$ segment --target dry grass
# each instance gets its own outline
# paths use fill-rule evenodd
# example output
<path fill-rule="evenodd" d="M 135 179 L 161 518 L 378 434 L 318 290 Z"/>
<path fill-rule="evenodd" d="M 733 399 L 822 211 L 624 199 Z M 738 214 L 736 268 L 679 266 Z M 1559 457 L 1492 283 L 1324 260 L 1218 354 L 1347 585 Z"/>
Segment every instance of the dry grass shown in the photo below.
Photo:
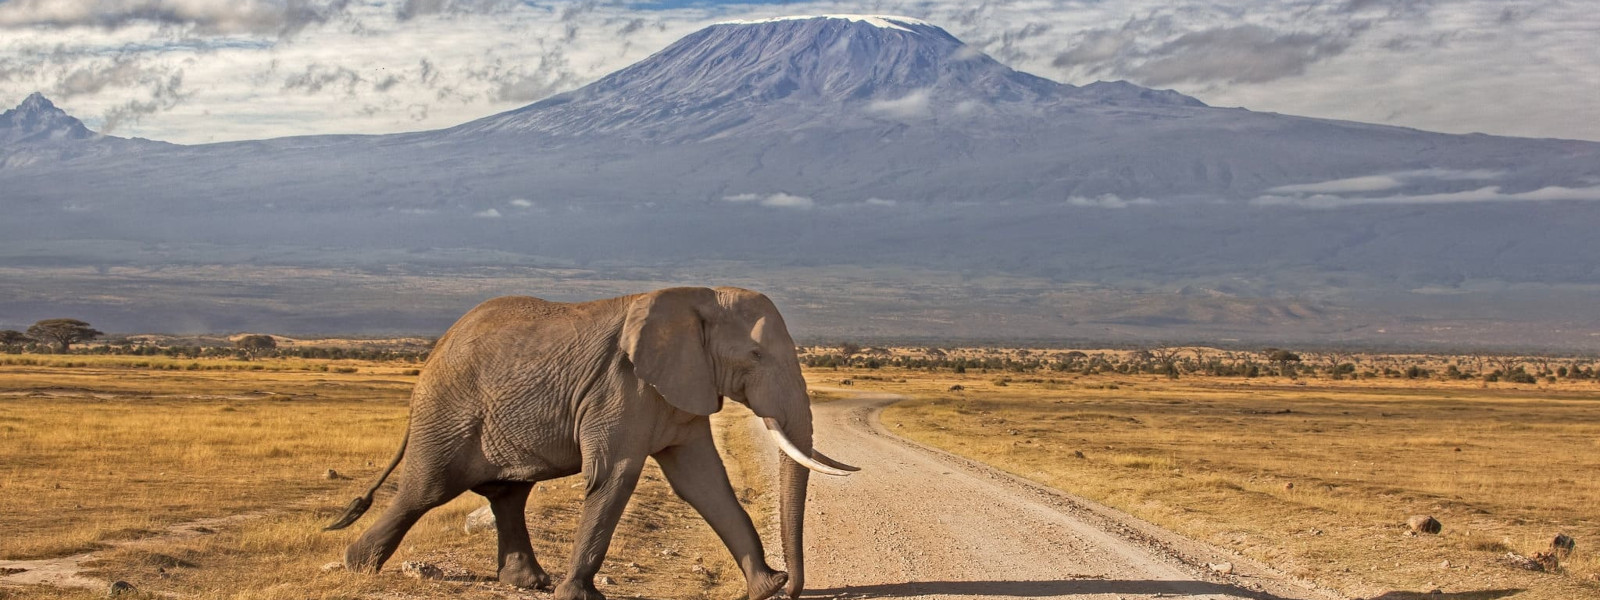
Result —
<path fill-rule="evenodd" d="M 1599 571 L 1600 507 L 1600 392 L 1588 385 L 1537 389 L 1402 381 L 1316 382 L 1303 386 L 1272 377 L 1258 380 L 1137 377 L 1069 377 L 994 385 L 994 376 L 875 371 L 878 381 L 863 381 L 859 372 L 813 372 L 818 384 L 854 377 L 857 387 L 909 394 L 916 399 L 888 409 L 883 420 L 898 432 L 1049 485 L 1098 500 L 1177 531 L 1262 560 L 1358 597 L 1442 587 L 1446 592 L 1521 589 L 1518 599 L 1600 597 L 1600 586 L 1587 578 Z M 1578 552 L 1565 561 L 1564 576 L 1511 570 L 1496 561 L 1509 550 L 1527 554 L 1543 549 L 1558 530 L 1578 538 Z M 1434 515 L 1445 524 L 1444 536 L 1404 536 L 1404 518 L 1421 513 Z"/>
<path fill-rule="evenodd" d="M 372 521 L 371 515 L 347 531 L 321 532 L 321 527 L 372 477 L 392 453 L 403 431 L 412 377 L 402 375 L 409 365 L 336 362 L 356 372 L 319 371 L 317 361 L 251 361 L 263 370 L 171 370 L 131 366 L 131 357 L 70 357 L 91 366 L 0 366 L 0 532 L 0 559 L 35 559 L 97 551 L 92 574 L 110 580 L 123 579 L 146 591 L 222 599 L 406 597 L 498 598 L 526 596 L 492 581 L 496 569 L 494 532 L 462 533 L 462 518 L 485 501 L 470 493 L 432 512 L 415 527 L 390 564 L 417 559 L 442 566 L 455 581 L 421 582 L 388 570 L 377 577 L 319 570 Z M 675 498 L 652 464 L 623 520 L 602 573 L 616 582 L 603 588 L 611 597 L 728 598 L 743 594 L 743 578 L 709 527 L 687 505 Z M 529 501 L 529 522 L 541 563 L 554 574 L 563 573 L 581 500 L 580 477 L 544 482 Z M 759 521 L 772 511 L 765 481 L 748 476 L 742 460 L 754 457 L 735 411 L 728 411 L 715 423 L 730 463 L 730 474 Z M 0 588 L 0 598 L 104 598 L 104 589 Z M 161 536 L 173 525 L 229 514 L 249 517 L 212 527 L 214 534 L 178 538 Z M 346 478 L 325 480 L 327 469 L 335 469 Z"/>

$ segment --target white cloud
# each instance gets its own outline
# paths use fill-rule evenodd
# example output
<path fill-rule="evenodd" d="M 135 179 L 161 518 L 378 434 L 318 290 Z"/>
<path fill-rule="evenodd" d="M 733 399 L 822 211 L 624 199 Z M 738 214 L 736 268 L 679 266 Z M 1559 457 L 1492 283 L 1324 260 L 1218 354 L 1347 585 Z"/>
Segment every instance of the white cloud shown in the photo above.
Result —
<path fill-rule="evenodd" d="M 914 119 L 925 118 L 931 114 L 930 92 L 926 90 L 915 90 L 902 97 L 890 100 L 875 101 L 867 105 L 867 110 L 876 113 L 896 119 Z"/>
<path fill-rule="evenodd" d="M 1506 193 L 1498 186 L 1489 186 L 1472 190 L 1443 193 L 1407 195 L 1403 194 L 1374 197 L 1344 196 L 1333 194 L 1289 195 L 1266 195 L 1253 199 L 1250 203 L 1261 206 L 1283 206 L 1326 209 L 1365 205 L 1449 204 L 1457 203 L 1510 202 L 1563 201 L 1600 201 L 1600 186 L 1577 188 L 1552 186 L 1525 192 Z"/>
<path fill-rule="evenodd" d="M 872 197 L 865 200 L 864 203 L 869 206 L 888 207 L 894 206 L 898 204 L 895 200 Z"/>
<path fill-rule="evenodd" d="M 775 193 L 760 201 L 760 205 L 771 207 L 804 209 L 808 209 L 813 207 L 815 203 L 811 198 L 783 193 Z"/>
<path fill-rule="evenodd" d="M 496 208 L 489 208 L 472 214 L 474 217 L 483 218 L 499 218 L 503 215 Z"/>
<path fill-rule="evenodd" d="M 1368 176 L 1355 177 L 1307 184 L 1297 184 L 1274 187 L 1267 191 L 1272 194 L 1331 194 L 1373 192 L 1395 189 L 1415 182 L 1428 180 L 1445 181 L 1486 180 L 1498 178 L 1503 172 L 1488 170 L 1423 169 Z"/>
<path fill-rule="evenodd" d="M 1325 194 L 1381 191 L 1400 187 L 1405 184 L 1398 178 L 1391 175 L 1376 175 L 1342 179 L 1306 184 L 1299 184 L 1280 186 L 1272 188 L 1268 191 L 1277 194 L 1295 194 L 1299 193 L 1314 194 Z"/>
<path fill-rule="evenodd" d="M 343 13 L 349 0 L 18 0 L 0 3 L 0 26 L 76 27 L 81 26 L 116 28 L 142 23 L 155 23 L 198 27 L 203 31 L 227 33 L 246 32 L 290 33 L 308 25 L 325 22 Z"/>
<path fill-rule="evenodd" d="M 533 202 L 526 199 L 519 198 L 509 201 L 509 204 L 514 207 L 521 208 L 530 208 L 534 206 Z"/>
<path fill-rule="evenodd" d="M 1073 206 L 1115 209 L 1119 209 L 1134 206 L 1153 205 L 1153 201 L 1147 198 L 1124 199 L 1114 194 L 1105 194 L 1095 197 L 1072 196 L 1067 199 L 1067 203 Z"/>
<path fill-rule="evenodd" d="M 738 203 L 754 203 L 767 207 L 797 209 L 809 209 L 815 206 L 814 200 L 808 197 L 779 192 L 774 194 L 764 195 L 748 193 L 727 196 L 723 197 L 723 201 Z"/>

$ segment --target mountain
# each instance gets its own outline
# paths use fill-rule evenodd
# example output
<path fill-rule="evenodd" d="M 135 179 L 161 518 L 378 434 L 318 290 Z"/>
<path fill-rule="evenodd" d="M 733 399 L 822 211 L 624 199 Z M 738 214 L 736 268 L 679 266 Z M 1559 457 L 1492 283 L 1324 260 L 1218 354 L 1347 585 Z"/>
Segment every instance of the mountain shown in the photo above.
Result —
<path fill-rule="evenodd" d="M 37 144 L 70 140 L 74 141 L 92 139 L 97 135 L 84 126 L 82 122 L 64 112 L 39 93 L 34 93 L 25 98 L 16 108 L 0 113 L 0 144 L 10 147 L 25 144 Z"/>
<path fill-rule="evenodd" d="M 96 135 L 37 95 L 0 119 L 0 269 L 165 268 L 84 311 L 127 305 L 157 289 L 184 290 L 180 322 L 188 329 L 238 322 L 270 329 L 276 318 L 345 332 L 396 326 L 378 314 L 411 314 L 406 323 L 436 323 L 460 313 L 452 301 L 430 308 L 383 293 L 363 312 L 336 311 L 320 321 L 283 304 L 250 317 L 230 291 L 225 302 L 203 303 L 171 264 L 377 270 L 455 299 L 496 292 L 582 295 L 589 283 L 530 290 L 521 285 L 565 268 L 584 281 L 732 280 L 811 300 L 813 328 L 850 331 L 897 314 L 891 334 L 914 336 L 1114 335 L 1153 337 L 1191 335 L 1357 339 L 1391 330 L 1444 340 L 1509 340 L 1486 324 L 1513 322 L 1592 344 L 1600 325 L 1583 299 L 1600 288 L 1600 252 L 1590 230 L 1600 214 L 1600 143 L 1465 135 L 1212 107 L 1174 91 L 1119 82 L 1067 85 L 1013 70 L 930 23 L 902 17 L 841 15 L 716 23 L 587 86 L 444 130 L 377 136 L 317 136 L 185 146 Z M 864 269 L 851 285 L 890 286 L 875 304 L 814 295 L 853 269 Z M 480 287 L 453 287 L 428 278 L 469 269 L 492 269 Z M 39 289 L 0 287 L 0 325 L 7 325 L 6 294 L 38 299 Z M 282 287 L 266 286 L 259 295 L 284 301 Z M 92 277 L 80 289 L 98 294 Z"/>
<path fill-rule="evenodd" d="M 1099 103 L 1130 103 L 1204 106 L 1197 100 L 1174 92 L 1148 90 L 1124 83 L 1100 83 L 1082 89 L 1013 70 L 967 46 L 941 28 L 910 18 L 847 15 L 828 18 L 784 18 L 716 24 L 687 36 L 653 56 L 577 90 L 561 94 L 517 110 L 475 121 L 450 130 L 459 136 L 496 132 L 536 132 L 559 136 L 611 135 L 662 142 L 683 142 L 757 133 L 777 123 L 787 130 L 842 113 L 862 118 L 848 125 L 863 126 L 875 113 L 898 116 L 958 115 L 980 110 L 1034 117 L 1041 107 Z"/>
<path fill-rule="evenodd" d="M 129 151 L 162 144 L 145 140 L 132 140 L 99 134 L 90 130 L 78 119 L 66 113 L 37 91 L 25 98 L 16 108 L 0 113 L 0 169 L 39 163 L 70 161 L 101 156 L 107 153 Z"/>

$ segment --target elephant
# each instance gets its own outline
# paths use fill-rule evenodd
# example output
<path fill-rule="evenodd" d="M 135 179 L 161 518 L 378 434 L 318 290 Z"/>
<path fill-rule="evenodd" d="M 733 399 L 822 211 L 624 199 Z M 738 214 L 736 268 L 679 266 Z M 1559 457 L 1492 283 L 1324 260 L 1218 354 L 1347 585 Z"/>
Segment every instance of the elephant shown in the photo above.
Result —
<path fill-rule="evenodd" d="M 763 600 L 782 590 L 797 599 L 804 588 L 803 521 L 809 474 L 847 475 L 858 470 L 814 451 L 811 407 L 794 343 L 774 303 L 763 294 L 739 288 L 681 287 L 582 303 L 558 303 L 520 295 L 490 299 L 467 312 L 436 343 L 413 390 L 408 428 L 397 454 L 374 483 L 327 530 L 346 528 L 371 507 L 376 491 L 403 460 L 405 468 L 392 502 L 376 523 L 347 548 L 343 564 L 353 572 L 377 572 L 397 548 L 407 531 L 428 511 L 470 490 L 488 498 L 498 533 L 498 580 L 516 586 L 550 590 L 553 581 L 536 560 L 525 522 L 525 504 L 535 482 L 584 473 L 586 492 L 568 572 L 553 592 L 557 600 L 604 600 L 593 581 L 648 456 L 656 461 L 672 489 L 708 522 L 743 571 L 750 600 Z M 708 417 L 722 408 L 724 398 L 745 405 L 762 420 L 780 450 L 779 514 L 786 572 L 771 569 L 751 519 L 736 499 L 712 436 Z"/>

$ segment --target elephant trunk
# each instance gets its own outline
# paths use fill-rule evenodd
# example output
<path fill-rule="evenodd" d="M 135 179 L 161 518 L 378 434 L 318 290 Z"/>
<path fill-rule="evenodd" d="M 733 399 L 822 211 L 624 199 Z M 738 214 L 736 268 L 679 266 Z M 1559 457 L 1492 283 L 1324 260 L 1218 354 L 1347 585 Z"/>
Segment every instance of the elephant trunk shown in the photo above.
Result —
<path fill-rule="evenodd" d="M 780 454 L 780 523 L 785 563 L 788 575 L 786 590 L 788 598 L 797 599 L 804 588 L 804 520 L 810 469 L 788 456 Z M 785 428 L 784 435 L 803 452 L 809 454 L 813 446 L 810 419 L 794 419 Z"/>

